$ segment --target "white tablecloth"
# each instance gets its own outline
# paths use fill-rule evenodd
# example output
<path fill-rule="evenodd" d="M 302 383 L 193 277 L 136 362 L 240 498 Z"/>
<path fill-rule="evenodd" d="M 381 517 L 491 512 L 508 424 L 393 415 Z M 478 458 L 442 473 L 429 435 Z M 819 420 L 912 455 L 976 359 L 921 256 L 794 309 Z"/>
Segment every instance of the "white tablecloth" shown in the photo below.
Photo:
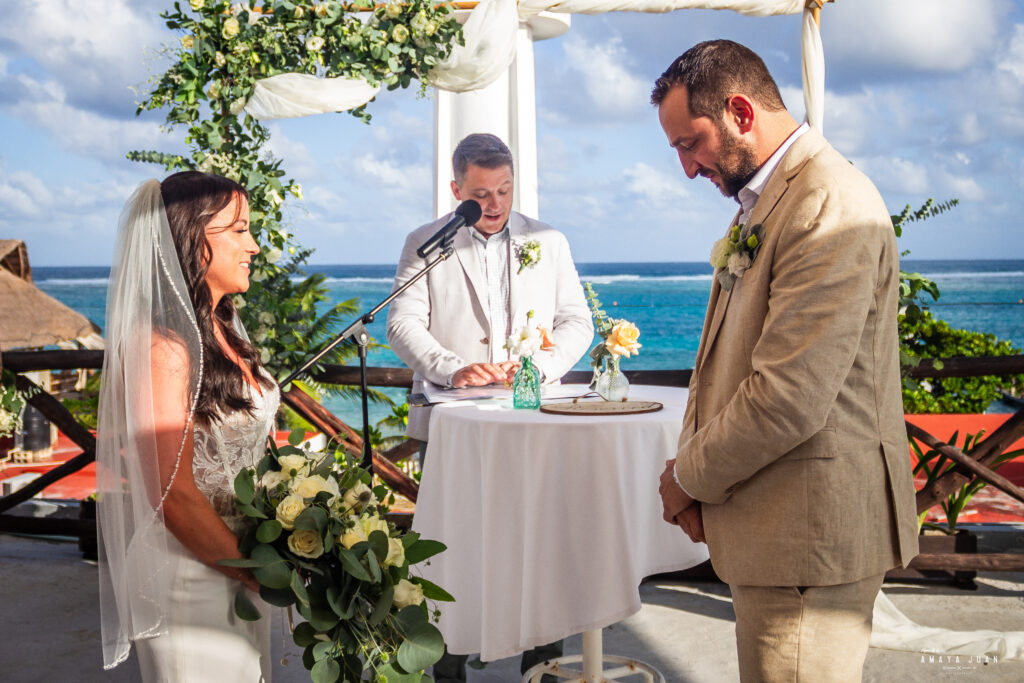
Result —
<path fill-rule="evenodd" d="M 707 559 L 706 545 L 692 543 L 681 530 L 662 521 L 658 484 L 666 459 L 674 457 L 687 392 L 683 389 L 633 385 L 630 400 L 658 400 L 666 407 L 657 413 L 607 417 L 550 415 L 536 411 L 512 409 L 510 401 L 443 404 L 432 409 L 430 437 L 413 526 L 425 537 L 442 541 L 449 548 L 422 568 L 423 576 L 445 588 L 456 598 L 456 603 L 438 603 L 443 616 L 439 625 L 452 654 L 480 653 L 483 661 L 499 659 L 579 632 L 608 626 L 640 610 L 638 586 L 646 575 L 691 567 Z"/>

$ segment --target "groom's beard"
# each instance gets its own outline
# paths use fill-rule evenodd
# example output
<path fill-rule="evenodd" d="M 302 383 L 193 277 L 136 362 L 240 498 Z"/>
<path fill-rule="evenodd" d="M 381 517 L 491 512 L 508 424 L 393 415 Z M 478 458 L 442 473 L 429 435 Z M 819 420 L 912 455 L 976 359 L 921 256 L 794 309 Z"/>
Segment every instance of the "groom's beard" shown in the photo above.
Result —
<path fill-rule="evenodd" d="M 723 195 L 733 198 L 737 197 L 738 193 L 753 177 L 760 167 L 753 149 L 722 125 L 720 131 L 722 142 L 721 162 L 719 166 L 719 175 L 722 183 L 720 188 Z"/>

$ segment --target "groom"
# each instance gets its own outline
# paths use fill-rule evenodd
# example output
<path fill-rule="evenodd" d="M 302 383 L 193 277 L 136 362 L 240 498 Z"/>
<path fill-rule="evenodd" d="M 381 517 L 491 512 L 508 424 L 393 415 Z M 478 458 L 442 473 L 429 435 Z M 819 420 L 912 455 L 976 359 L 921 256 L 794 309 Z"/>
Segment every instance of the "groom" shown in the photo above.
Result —
<path fill-rule="evenodd" d="M 717 267 L 695 366 L 676 459 L 669 461 L 660 483 L 665 520 L 679 525 L 693 540 L 707 542 L 716 573 L 730 585 L 735 613 L 740 673 L 742 681 L 860 681 L 870 634 L 873 603 L 887 569 L 907 564 L 917 552 L 917 526 L 902 407 L 897 334 L 898 254 L 888 211 L 873 184 L 830 146 L 817 130 L 796 123 L 785 108 L 776 85 L 760 58 L 741 44 L 720 40 L 698 44 L 679 57 L 656 82 L 652 95 L 661 124 L 688 177 L 704 176 L 741 205 L 725 241 L 715 245 Z"/>
<path fill-rule="evenodd" d="M 392 302 L 387 321 L 387 340 L 393 351 L 414 371 L 413 393 L 421 391 L 425 381 L 456 388 L 510 381 L 519 364 L 503 346 L 512 330 L 525 326 L 528 312 L 533 311 L 532 323 L 547 328 L 555 348 L 540 351 L 532 357 L 544 380 L 554 382 L 567 372 L 585 353 L 593 337 L 592 319 L 565 236 L 550 226 L 512 211 L 514 192 L 513 157 L 507 146 L 493 134 L 470 134 L 454 150 L 452 191 L 457 201 L 476 200 L 482 208 L 482 217 L 473 227 L 460 230 L 454 238 L 455 257 L 443 262 Z M 449 219 L 450 215 L 412 231 L 403 249 L 395 276 L 395 289 L 413 277 L 426 263 L 415 251 Z M 446 654 L 432 672 L 437 683 L 466 680 L 465 657 Z M 423 441 L 428 439 L 429 407 L 412 407 L 406 436 Z M 523 673 L 535 664 L 562 655 L 562 641 L 524 653 L 521 665 Z M 539 248 L 523 249 L 528 243 L 536 243 Z"/>

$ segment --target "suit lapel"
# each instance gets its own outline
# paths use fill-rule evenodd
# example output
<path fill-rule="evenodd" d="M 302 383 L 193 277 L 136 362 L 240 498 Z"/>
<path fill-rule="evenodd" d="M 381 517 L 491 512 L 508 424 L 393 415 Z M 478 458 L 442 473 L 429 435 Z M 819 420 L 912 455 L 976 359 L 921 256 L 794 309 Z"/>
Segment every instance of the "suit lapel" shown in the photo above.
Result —
<path fill-rule="evenodd" d="M 473 293 L 478 304 L 483 307 L 486 297 L 486 284 L 481 274 L 480 263 L 471 233 L 475 228 L 470 227 L 457 232 L 453 242 L 455 249 L 455 253 L 472 287 Z"/>
<path fill-rule="evenodd" d="M 752 226 L 760 223 L 765 226 L 764 240 L 768 241 L 770 231 L 769 218 L 790 185 L 790 181 L 797 175 L 809 159 L 826 144 L 824 138 L 812 128 L 794 142 L 770 177 L 751 213 L 749 222 Z M 697 362 L 698 369 L 709 352 L 720 328 L 733 292 L 739 284 L 739 280 L 730 290 L 723 293 L 716 277 L 709 300 L 709 309 L 713 306 L 714 313 L 701 345 L 702 350 Z M 738 220 L 741 212 L 737 212 L 732 221 L 730 227 Z"/>

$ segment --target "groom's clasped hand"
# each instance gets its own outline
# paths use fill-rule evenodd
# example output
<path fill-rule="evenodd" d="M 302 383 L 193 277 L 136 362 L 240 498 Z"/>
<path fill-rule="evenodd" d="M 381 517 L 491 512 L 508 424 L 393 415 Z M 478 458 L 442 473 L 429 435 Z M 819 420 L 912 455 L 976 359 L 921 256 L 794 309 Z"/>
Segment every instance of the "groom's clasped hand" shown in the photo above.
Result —
<path fill-rule="evenodd" d="M 674 458 L 666 461 L 666 467 L 660 478 L 659 491 L 663 505 L 663 518 L 666 522 L 679 526 L 695 542 L 705 542 L 701 509 L 701 505 L 680 488 L 674 479 L 673 472 L 676 462 Z"/>

